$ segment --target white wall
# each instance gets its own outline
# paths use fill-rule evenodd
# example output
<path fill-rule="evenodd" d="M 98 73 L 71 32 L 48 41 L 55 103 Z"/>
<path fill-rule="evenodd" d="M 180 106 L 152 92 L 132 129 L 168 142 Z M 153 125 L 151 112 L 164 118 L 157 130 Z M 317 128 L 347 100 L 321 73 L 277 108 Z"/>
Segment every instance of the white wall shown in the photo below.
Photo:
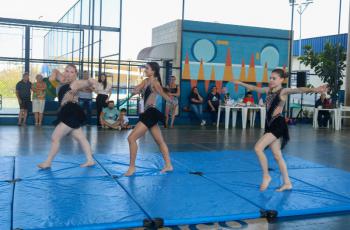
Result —
<path fill-rule="evenodd" d="M 292 60 L 292 70 L 295 71 L 301 70 L 302 71 L 310 71 L 311 74 L 314 74 L 314 71 L 309 68 L 311 67 L 307 67 L 303 64 L 300 64 L 300 62 L 301 61 L 297 60 L 297 57 L 293 57 Z M 320 78 L 318 76 L 314 75 L 310 75 L 309 78 L 309 82 L 307 82 L 315 87 L 317 87 L 324 84 Z M 345 82 L 346 78 L 344 76 L 344 83 L 341 87 L 341 90 L 345 90 Z M 346 73 L 344 70 L 344 75 L 346 75 Z"/>

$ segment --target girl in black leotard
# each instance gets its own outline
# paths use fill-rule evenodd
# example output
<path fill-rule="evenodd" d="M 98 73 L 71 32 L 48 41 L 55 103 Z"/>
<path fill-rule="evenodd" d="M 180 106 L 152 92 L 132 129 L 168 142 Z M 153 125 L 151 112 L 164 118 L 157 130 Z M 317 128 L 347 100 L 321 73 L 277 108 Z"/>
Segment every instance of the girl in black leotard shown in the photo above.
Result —
<path fill-rule="evenodd" d="M 50 168 L 53 160 L 57 154 L 59 149 L 61 139 L 65 136 L 69 134 L 79 142 L 86 156 L 86 162 L 80 166 L 82 167 L 86 167 L 94 165 L 94 161 L 92 157 L 92 151 L 90 145 L 83 132 L 81 127 L 85 121 L 85 115 L 83 109 L 79 106 L 77 93 L 79 90 L 93 86 L 98 83 L 93 79 L 85 80 L 76 80 L 77 72 L 75 65 L 70 64 L 66 66 L 64 73 L 61 74 L 58 70 L 54 69 L 49 81 L 57 81 L 62 82 L 58 92 L 58 97 L 60 105 L 58 113 L 58 122 L 59 122 L 54 131 L 51 138 L 51 149 L 46 161 L 38 165 L 39 168 L 45 169 Z"/>
<path fill-rule="evenodd" d="M 271 180 L 268 169 L 268 163 L 264 151 L 266 147 L 270 147 L 283 177 L 283 185 L 276 191 L 292 190 L 292 185 L 288 175 L 287 167 L 282 155 L 281 149 L 283 148 L 289 139 L 288 127 L 282 114 L 285 102 L 289 94 L 304 93 L 321 93 L 327 91 L 327 86 L 321 86 L 317 88 L 307 88 L 303 87 L 299 88 L 282 88 L 282 83 L 287 77 L 285 73 L 282 69 L 276 69 L 272 71 L 270 78 L 269 87 L 265 88 L 261 88 L 251 85 L 243 83 L 239 81 L 234 82 L 250 90 L 268 94 L 267 95 L 266 100 L 266 107 L 267 113 L 266 120 L 265 133 L 258 141 L 255 146 L 255 151 L 259 159 L 263 172 L 263 179 L 259 190 L 263 191 L 267 189 Z"/>
<path fill-rule="evenodd" d="M 169 102 L 174 103 L 168 95 L 164 93 L 163 89 L 161 85 L 160 73 L 159 72 L 160 68 L 157 62 L 150 62 L 146 64 L 145 73 L 148 78 L 146 79 L 134 89 L 133 94 L 143 93 L 144 103 L 144 111 L 139 117 L 139 121 L 133 130 L 128 137 L 129 146 L 130 150 L 130 165 L 128 171 L 124 174 L 129 177 L 135 173 L 135 164 L 138 146 L 136 141 L 143 136 L 149 130 L 159 147 L 165 161 L 165 165 L 161 172 L 165 172 L 172 171 L 173 169 L 170 159 L 169 152 L 168 148 L 163 138 L 162 134 L 158 125 L 158 121 L 164 123 L 164 114 L 159 111 L 156 107 L 156 99 L 158 95 L 162 96 L 165 100 Z"/>

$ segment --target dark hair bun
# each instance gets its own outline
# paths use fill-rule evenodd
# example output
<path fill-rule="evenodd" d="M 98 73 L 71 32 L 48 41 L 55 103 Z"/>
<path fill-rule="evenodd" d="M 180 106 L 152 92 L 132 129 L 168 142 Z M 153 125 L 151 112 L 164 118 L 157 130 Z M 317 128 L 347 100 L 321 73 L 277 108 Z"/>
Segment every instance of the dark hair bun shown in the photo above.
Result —
<path fill-rule="evenodd" d="M 279 75 L 280 77 L 286 79 L 284 78 L 288 78 L 288 73 L 283 70 L 284 69 L 278 68 L 276 69 L 275 69 L 271 72 L 274 73 L 275 73 Z"/>

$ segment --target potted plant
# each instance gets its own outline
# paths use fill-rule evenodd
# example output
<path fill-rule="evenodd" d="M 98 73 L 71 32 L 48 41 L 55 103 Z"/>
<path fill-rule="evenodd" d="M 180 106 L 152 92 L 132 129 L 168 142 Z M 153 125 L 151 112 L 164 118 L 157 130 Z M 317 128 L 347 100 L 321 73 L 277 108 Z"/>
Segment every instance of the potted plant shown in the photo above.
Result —
<path fill-rule="evenodd" d="M 338 99 L 338 93 L 343 83 L 344 73 L 346 66 L 345 62 L 346 58 L 346 52 L 344 48 L 339 44 L 334 45 L 330 43 L 326 43 L 322 52 L 318 53 L 315 53 L 312 46 L 308 45 L 304 47 L 304 55 L 298 58 L 299 61 L 305 65 L 311 67 L 314 71 L 321 79 L 324 83 L 328 84 L 329 90 L 329 94 L 331 95 L 332 101 L 333 106 L 335 106 Z"/>

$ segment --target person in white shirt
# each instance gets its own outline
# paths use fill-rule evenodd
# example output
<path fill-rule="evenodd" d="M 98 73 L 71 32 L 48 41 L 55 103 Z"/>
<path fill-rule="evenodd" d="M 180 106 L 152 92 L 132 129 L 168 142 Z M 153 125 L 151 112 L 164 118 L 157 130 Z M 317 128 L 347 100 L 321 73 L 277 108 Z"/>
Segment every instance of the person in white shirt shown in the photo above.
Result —
<path fill-rule="evenodd" d="M 111 95 L 112 89 L 112 85 L 107 82 L 107 78 L 105 74 L 101 74 L 99 77 L 97 86 L 95 89 L 95 93 L 97 94 L 96 101 L 97 121 L 97 126 L 101 126 L 100 120 L 100 116 L 103 109 L 103 108 L 107 107 L 109 99 Z"/>

